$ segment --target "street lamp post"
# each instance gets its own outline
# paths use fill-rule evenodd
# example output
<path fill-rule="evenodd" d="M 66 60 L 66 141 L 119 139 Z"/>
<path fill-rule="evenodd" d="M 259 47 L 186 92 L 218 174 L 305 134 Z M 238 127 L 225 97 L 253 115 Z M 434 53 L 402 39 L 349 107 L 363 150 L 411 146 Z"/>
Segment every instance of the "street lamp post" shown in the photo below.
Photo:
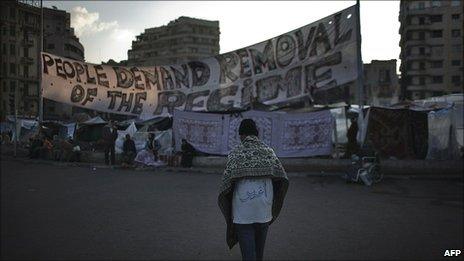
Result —
<path fill-rule="evenodd" d="M 40 20 L 41 18 L 40 25 L 40 39 L 39 43 L 38 62 L 38 75 L 39 80 L 38 84 L 39 102 L 39 123 L 41 124 L 43 121 L 43 106 L 42 85 L 42 77 L 41 54 L 43 50 L 43 0 L 40 0 Z"/>

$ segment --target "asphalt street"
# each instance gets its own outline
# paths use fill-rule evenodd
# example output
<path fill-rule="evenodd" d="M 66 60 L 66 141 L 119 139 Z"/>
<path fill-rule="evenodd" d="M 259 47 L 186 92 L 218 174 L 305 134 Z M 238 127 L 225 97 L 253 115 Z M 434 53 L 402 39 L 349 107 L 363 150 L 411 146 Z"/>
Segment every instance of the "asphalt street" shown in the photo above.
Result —
<path fill-rule="evenodd" d="M 148 259 L 181 260 L 190 259 L 226 260 L 241 259 L 238 245 L 229 251 L 225 241 L 225 223 L 216 202 L 221 174 L 191 173 L 187 171 L 144 171 L 83 167 L 70 167 L 14 161 L 1 161 L 1 256 L 2 260 L 23 259 L 95 260 L 110 259 L 137 260 Z M 270 228 L 265 251 L 265 259 L 284 260 L 409 259 L 451 259 L 443 256 L 446 249 L 463 249 L 463 180 L 388 178 L 372 187 L 346 183 L 337 176 L 317 177 L 291 176 L 289 190 L 280 217 Z"/>

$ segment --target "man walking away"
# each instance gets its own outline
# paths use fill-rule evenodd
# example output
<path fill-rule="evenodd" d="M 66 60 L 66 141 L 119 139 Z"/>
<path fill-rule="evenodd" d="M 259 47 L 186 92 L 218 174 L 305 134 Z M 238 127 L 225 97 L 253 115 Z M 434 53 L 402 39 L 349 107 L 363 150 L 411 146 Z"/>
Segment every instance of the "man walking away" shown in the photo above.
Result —
<path fill-rule="evenodd" d="M 223 176 L 218 199 L 218 204 L 225 218 L 227 226 L 226 240 L 230 249 L 239 241 L 243 260 L 263 260 L 264 247 L 269 225 L 273 223 L 279 215 L 288 187 L 288 179 L 284 168 L 272 149 L 259 140 L 257 127 L 254 121 L 250 119 L 245 119 L 240 123 L 239 132 L 241 143 L 230 152 Z"/>
<path fill-rule="evenodd" d="M 108 166 L 110 162 L 109 157 L 111 160 L 111 165 L 115 165 L 115 142 L 118 136 L 116 126 L 114 126 L 111 122 L 104 126 L 102 132 L 103 144 L 104 144 L 105 164 Z"/>

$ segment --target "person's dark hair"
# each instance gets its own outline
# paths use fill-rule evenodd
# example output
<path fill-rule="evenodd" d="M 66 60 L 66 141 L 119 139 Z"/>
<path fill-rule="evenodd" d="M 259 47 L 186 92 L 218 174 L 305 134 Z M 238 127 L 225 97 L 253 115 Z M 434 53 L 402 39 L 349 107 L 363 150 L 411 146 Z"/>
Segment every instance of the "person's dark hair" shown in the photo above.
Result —
<path fill-rule="evenodd" d="M 243 135 L 247 136 L 251 135 L 258 136 L 258 130 L 256 126 L 256 123 L 251 119 L 243 119 L 241 123 L 239 129 L 239 135 Z"/>
<path fill-rule="evenodd" d="M 126 134 L 125 137 L 126 139 L 130 139 L 131 138 L 129 134 Z"/>

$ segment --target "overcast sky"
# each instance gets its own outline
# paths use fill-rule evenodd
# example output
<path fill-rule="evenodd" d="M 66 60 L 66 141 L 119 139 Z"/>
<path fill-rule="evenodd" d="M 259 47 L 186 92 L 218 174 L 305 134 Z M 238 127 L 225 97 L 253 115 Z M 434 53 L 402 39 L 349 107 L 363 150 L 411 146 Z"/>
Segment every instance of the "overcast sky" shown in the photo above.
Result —
<path fill-rule="evenodd" d="M 55 6 L 59 9 L 65 10 L 71 13 L 71 24 L 85 49 L 85 58 L 87 62 L 98 63 L 112 59 L 118 61 L 127 59 L 127 50 L 131 48 L 131 42 L 147 28 L 162 26 L 181 16 L 186 16 L 210 20 L 218 20 L 220 27 L 220 53 L 226 52 L 242 48 L 282 34 L 305 25 L 355 4 L 355 1 L 184 1 L 52 1 L 44 1 L 44 5 L 48 7 Z M 398 20 L 399 8 L 399 1 L 361 1 L 361 16 L 362 50 L 363 62 L 367 63 L 374 59 L 380 60 L 397 59 L 399 68 L 399 44 L 400 36 L 398 32 L 400 24 Z"/>

